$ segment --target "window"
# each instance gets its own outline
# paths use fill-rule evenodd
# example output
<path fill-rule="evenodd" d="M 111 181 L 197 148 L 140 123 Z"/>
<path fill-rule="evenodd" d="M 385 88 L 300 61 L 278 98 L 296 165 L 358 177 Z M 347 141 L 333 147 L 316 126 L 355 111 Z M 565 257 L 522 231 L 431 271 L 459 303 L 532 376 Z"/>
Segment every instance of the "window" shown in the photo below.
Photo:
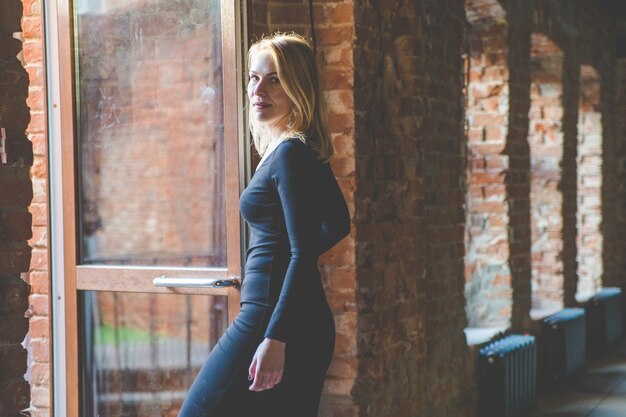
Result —
<path fill-rule="evenodd" d="M 238 208 L 239 189 L 244 180 L 241 116 L 241 28 L 239 4 L 207 0 L 77 0 L 72 4 L 52 1 L 48 9 L 51 72 L 50 76 L 51 120 L 53 217 L 63 225 L 52 229 L 52 250 L 63 258 L 51 267 L 61 310 L 63 341 L 54 341 L 66 364 L 55 368 L 55 414 L 71 416 L 156 415 L 176 413 L 184 393 L 219 334 L 238 311 L 239 293 L 234 287 L 205 287 L 218 279 L 236 285 L 241 269 L 241 232 Z"/>

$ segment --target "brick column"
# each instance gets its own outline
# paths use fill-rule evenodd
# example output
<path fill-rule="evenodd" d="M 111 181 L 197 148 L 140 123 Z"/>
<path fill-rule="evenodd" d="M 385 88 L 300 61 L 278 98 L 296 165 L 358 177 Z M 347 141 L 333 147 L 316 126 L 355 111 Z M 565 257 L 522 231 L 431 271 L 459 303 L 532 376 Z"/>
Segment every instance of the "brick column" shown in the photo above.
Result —
<path fill-rule="evenodd" d="M 32 199 L 33 193 L 29 170 L 33 162 L 32 146 L 25 133 L 30 117 L 26 102 L 29 78 L 20 59 L 22 49 L 20 20 L 22 15 L 22 2 L 13 0 L 0 2 L 0 128 L 4 128 L 7 137 L 0 140 L 0 364 L 0 415 L 9 417 L 18 416 L 20 411 L 29 407 L 29 387 L 24 377 L 27 366 L 27 353 L 21 344 L 28 330 L 28 319 L 24 316 L 28 306 L 29 285 L 21 279 L 20 274 L 28 271 L 31 257 L 31 249 L 26 241 L 31 238 L 31 216 L 27 209 Z"/>
<path fill-rule="evenodd" d="M 23 0 L 24 10 L 22 21 L 24 44 L 24 63 L 30 79 L 27 103 L 31 112 L 31 119 L 26 132 L 33 145 L 34 159 L 31 174 L 33 185 L 33 199 L 31 207 L 33 237 L 28 241 L 33 250 L 29 272 L 26 277 L 31 286 L 30 302 L 32 314 L 29 327 L 29 366 L 31 390 L 31 408 L 33 417 L 50 417 L 50 388 L 51 370 L 50 361 L 49 300 L 48 237 L 47 175 L 47 142 L 46 127 L 43 42 L 41 0 Z"/>
<path fill-rule="evenodd" d="M 532 259 L 533 309 L 553 312 L 563 307 L 563 212 L 563 198 L 561 185 L 563 177 L 562 165 L 564 144 L 563 135 L 563 104 L 564 100 L 563 73 L 563 54 L 560 48 L 544 34 L 533 32 L 531 53 L 532 73 L 529 140 L 531 155 L 531 195 Z"/>
<path fill-rule="evenodd" d="M 509 79 L 509 104 L 507 145 L 505 152 L 509 159 L 509 166 L 506 177 L 509 211 L 509 239 L 511 278 L 511 284 L 513 295 L 511 325 L 513 331 L 524 332 L 530 329 L 531 288 L 530 197 L 530 178 L 528 174 L 530 167 L 530 151 L 528 140 L 530 97 L 530 48 L 532 13 L 528 3 L 511 0 L 503 2 L 508 16 L 515 16 L 508 21 L 509 30 L 507 35 Z"/>
<path fill-rule="evenodd" d="M 598 73 L 592 66 L 585 65 L 581 66 L 580 92 L 580 105 L 578 127 L 577 180 L 578 194 L 577 231 L 578 284 L 577 294 L 586 298 L 595 294 L 602 286 L 603 264 L 602 259 L 603 237 L 600 228 L 602 221 L 602 204 L 601 197 L 603 156 L 602 152 L 603 138 L 602 116 L 600 110 L 600 103 L 601 81 Z"/>

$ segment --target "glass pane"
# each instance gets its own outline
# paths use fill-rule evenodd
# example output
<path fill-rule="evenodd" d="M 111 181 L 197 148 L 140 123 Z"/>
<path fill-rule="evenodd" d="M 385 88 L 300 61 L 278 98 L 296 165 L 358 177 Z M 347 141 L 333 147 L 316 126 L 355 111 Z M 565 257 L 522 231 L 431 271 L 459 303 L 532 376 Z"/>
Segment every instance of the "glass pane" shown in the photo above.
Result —
<path fill-rule="evenodd" d="M 82 293 L 82 338 L 85 342 L 81 361 L 82 377 L 81 407 L 84 416 L 117 417 L 162 416 L 177 416 L 185 394 L 201 367 L 209 352 L 227 327 L 227 296 L 212 296 L 99 292 L 88 291 Z"/>
<path fill-rule="evenodd" d="M 79 141 L 80 233 L 82 263 L 175 266 L 226 266 L 222 77 L 220 0 L 77 0 L 75 4 L 75 24 L 77 107 L 77 128 Z"/>

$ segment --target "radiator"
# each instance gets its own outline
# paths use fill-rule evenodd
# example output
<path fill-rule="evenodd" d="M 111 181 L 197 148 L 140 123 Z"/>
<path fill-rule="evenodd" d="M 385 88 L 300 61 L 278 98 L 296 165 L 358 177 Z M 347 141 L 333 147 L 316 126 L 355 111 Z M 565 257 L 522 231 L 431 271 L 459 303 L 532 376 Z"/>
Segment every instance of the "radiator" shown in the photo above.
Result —
<path fill-rule="evenodd" d="M 587 350 L 590 355 L 596 355 L 605 351 L 608 346 L 619 338 L 622 334 L 621 295 L 621 288 L 604 288 L 591 298 L 584 304 L 587 320 Z"/>
<path fill-rule="evenodd" d="M 479 358 L 479 408 L 481 417 L 517 417 L 522 415 L 534 401 L 536 392 L 536 345 L 534 336 L 510 335 L 481 348 Z"/>
<path fill-rule="evenodd" d="M 585 311 L 581 308 L 566 308 L 555 314 L 544 319 L 542 325 L 542 330 L 540 342 L 540 377 L 545 387 L 550 388 L 563 382 L 581 370 L 585 366 L 586 352 L 586 330 Z"/>

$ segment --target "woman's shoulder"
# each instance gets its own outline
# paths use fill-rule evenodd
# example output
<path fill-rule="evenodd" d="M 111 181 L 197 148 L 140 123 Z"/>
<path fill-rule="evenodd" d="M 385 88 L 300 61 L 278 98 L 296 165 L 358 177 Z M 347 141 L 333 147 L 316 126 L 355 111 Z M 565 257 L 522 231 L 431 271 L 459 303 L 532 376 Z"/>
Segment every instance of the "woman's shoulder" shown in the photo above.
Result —
<path fill-rule="evenodd" d="M 271 156 L 273 164 L 277 162 L 283 163 L 313 161 L 318 159 L 314 150 L 309 147 L 304 141 L 296 137 L 284 139 L 277 147 Z"/>

